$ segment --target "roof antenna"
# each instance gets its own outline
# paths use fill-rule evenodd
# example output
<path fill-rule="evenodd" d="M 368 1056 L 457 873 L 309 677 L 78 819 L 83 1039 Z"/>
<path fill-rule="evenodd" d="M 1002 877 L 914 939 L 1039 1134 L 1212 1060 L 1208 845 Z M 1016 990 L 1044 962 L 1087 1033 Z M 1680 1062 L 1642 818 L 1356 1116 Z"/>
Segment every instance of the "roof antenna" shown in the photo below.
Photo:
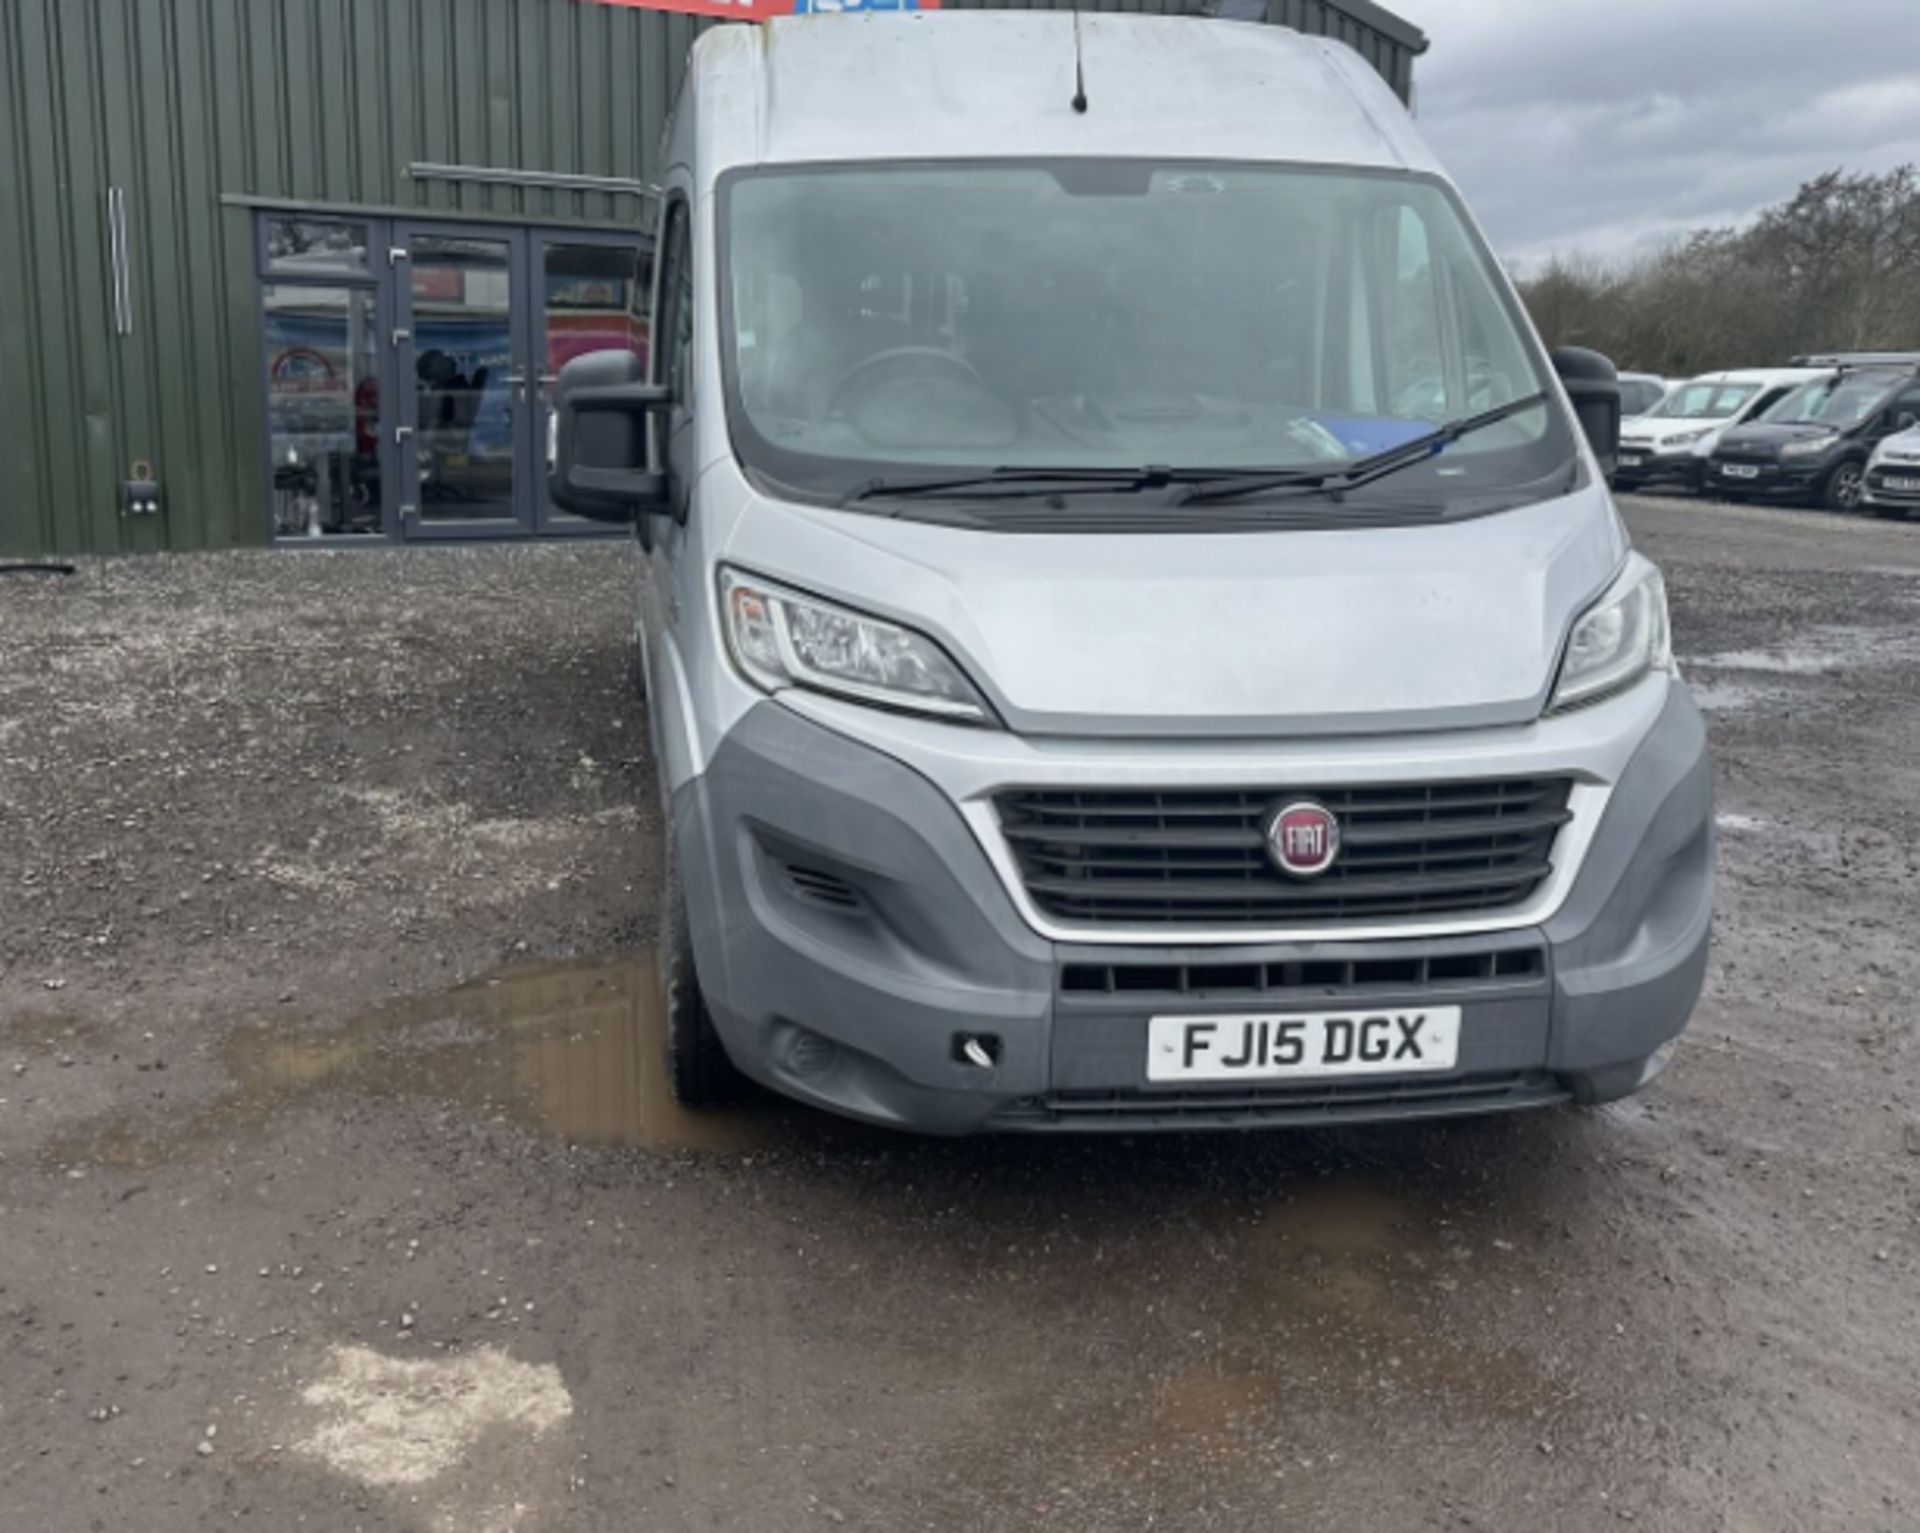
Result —
<path fill-rule="evenodd" d="M 1073 30 L 1075 50 L 1075 93 L 1071 101 L 1072 110 L 1079 115 L 1088 111 L 1088 100 L 1085 88 L 1081 41 L 1080 12 L 1077 6 L 1073 13 Z"/>

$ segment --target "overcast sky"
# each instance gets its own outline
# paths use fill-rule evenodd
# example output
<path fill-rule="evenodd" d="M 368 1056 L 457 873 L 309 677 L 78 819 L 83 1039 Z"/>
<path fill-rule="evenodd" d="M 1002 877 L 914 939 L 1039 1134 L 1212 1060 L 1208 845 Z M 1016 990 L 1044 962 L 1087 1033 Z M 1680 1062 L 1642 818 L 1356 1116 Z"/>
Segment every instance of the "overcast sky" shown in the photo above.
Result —
<path fill-rule="evenodd" d="M 1523 267 L 1556 252 L 1617 257 L 1700 225 L 1739 223 L 1825 169 L 1878 170 L 1920 159 L 1920 0 L 1384 0 L 1389 8 L 1426 30 L 1432 47 L 1415 65 L 1418 113 L 1423 132 L 1459 183 L 1502 257 Z"/>

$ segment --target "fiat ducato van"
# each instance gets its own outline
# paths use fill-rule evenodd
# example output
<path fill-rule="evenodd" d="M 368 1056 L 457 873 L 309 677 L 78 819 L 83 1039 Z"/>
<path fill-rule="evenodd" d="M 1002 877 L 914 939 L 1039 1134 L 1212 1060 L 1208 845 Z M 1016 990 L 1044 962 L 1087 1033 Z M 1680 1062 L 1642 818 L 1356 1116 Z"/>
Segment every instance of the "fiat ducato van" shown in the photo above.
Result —
<path fill-rule="evenodd" d="M 1661 575 L 1631 544 L 1605 479 L 1618 435 L 1618 391 L 1602 358 L 1546 352 L 1465 206 L 1398 101 L 1354 52 L 1278 28 L 1195 18 L 975 11 L 796 18 L 708 31 L 693 48 L 660 187 L 650 351 L 576 358 L 556 386 L 555 499 L 581 513 L 634 523 L 642 572 L 637 642 L 666 826 L 659 876 L 660 980 L 673 1088 L 691 1104 L 725 1100 L 745 1081 L 869 1122 L 940 1133 L 1254 1127 L 1436 1117 L 1621 1098 L 1660 1071 L 1695 1002 L 1707 962 L 1713 833 L 1703 722 L 1674 668 Z"/>

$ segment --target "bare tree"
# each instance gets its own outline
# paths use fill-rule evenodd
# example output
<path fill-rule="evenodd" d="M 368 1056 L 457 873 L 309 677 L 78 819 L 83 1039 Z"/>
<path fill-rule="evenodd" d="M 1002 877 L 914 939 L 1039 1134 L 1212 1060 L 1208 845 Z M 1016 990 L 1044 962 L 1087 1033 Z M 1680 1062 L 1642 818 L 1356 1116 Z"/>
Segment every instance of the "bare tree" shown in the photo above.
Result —
<path fill-rule="evenodd" d="M 1631 264 L 1611 268 L 1597 262 L 1557 259 L 1521 282 L 1522 294 L 1549 345 L 1578 344 L 1606 352 L 1622 365 L 1680 376 L 1723 367 L 1783 364 L 1792 355 L 1825 350 L 1920 350 L 1920 174 L 1910 164 L 1879 175 L 1831 171 L 1810 181 L 1742 229 L 1703 229 Z"/>

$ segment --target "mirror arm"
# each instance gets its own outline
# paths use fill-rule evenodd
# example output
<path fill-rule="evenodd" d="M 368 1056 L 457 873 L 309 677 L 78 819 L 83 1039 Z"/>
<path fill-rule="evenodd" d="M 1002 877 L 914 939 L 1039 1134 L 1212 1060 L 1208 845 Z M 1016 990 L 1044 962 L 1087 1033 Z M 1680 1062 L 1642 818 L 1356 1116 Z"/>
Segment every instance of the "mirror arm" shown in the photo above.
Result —
<path fill-rule="evenodd" d="M 642 516 L 668 513 L 665 475 L 648 468 L 593 467 L 572 460 L 556 464 L 555 500 L 567 509 L 596 520 L 631 522 Z M 625 415 L 641 423 L 643 442 L 649 418 L 672 407 L 671 391 L 662 385 L 639 382 L 569 386 L 564 368 L 554 405 L 559 413 L 559 433 L 565 460 L 572 457 L 565 447 L 578 440 L 580 419 L 587 416 Z"/>
<path fill-rule="evenodd" d="M 650 500 L 660 497 L 664 488 L 664 476 L 647 470 L 609 469 L 574 465 L 568 472 L 567 481 L 569 489 L 590 494 L 640 500 Z"/>
<path fill-rule="evenodd" d="M 643 383 L 582 387 L 571 390 L 565 397 L 565 405 L 578 413 L 625 413 L 644 415 L 666 412 L 672 405 L 671 391 L 664 385 Z"/>

